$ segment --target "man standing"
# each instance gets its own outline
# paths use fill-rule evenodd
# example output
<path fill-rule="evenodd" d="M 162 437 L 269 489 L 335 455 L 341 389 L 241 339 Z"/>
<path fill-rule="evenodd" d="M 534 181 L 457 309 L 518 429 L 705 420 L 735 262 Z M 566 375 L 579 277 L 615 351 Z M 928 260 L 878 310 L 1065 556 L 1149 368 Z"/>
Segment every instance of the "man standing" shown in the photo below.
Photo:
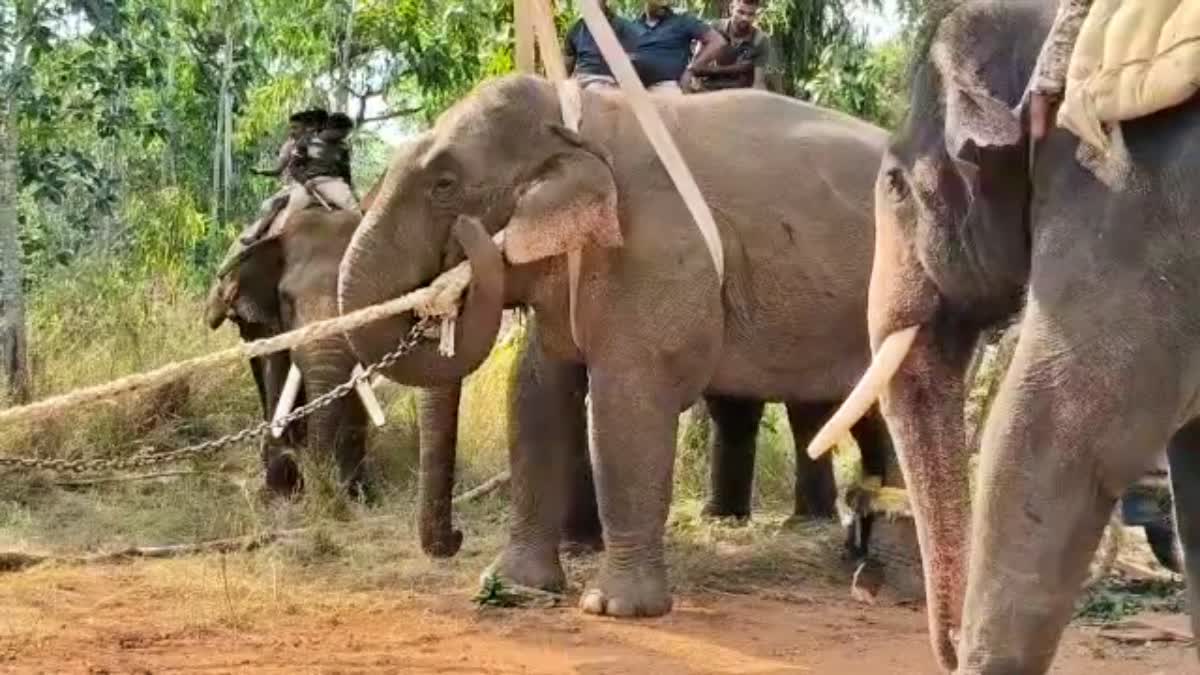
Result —
<path fill-rule="evenodd" d="M 567 73 L 578 81 L 582 90 L 591 86 L 616 87 L 617 83 L 584 20 L 580 17 L 567 33 L 564 46 L 564 56 Z M 632 51 L 637 41 L 637 31 L 632 22 L 614 14 L 609 8 L 607 0 L 601 0 L 600 5 L 616 35 L 626 52 Z"/>
<path fill-rule="evenodd" d="M 766 71 L 770 57 L 770 37 L 757 27 L 756 23 L 761 9 L 760 0 L 732 0 L 730 18 L 716 20 L 711 26 L 729 43 L 720 49 L 714 62 L 710 65 L 693 67 L 701 91 L 712 91 L 734 88 L 747 88 L 766 89 Z"/>
<path fill-rule="evenodd" d="M 711 63 L 725 42 L 719 33 L 691 14 L 684 12 L 675 12 L 670 6 L 670 0 L 646 0 L 644 13 L 633 23 L 637 33 L 637 40 L 630 59 L 647 89 L 682 93 L 681 86 L 688 89 L 691 85 L 692 72 Z M 689 66 L 693 42 L 701 43 L 700 51 Z"/>

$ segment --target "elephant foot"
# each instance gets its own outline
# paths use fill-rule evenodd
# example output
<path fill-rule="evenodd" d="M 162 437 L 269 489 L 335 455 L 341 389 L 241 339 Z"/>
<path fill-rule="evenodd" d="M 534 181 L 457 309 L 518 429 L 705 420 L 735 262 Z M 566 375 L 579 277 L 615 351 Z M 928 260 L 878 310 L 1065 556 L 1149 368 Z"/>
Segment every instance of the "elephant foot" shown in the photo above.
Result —
<path fill-rule="evenodd" d="M 268 489 L 273 495 L 288 498 L 293 498 L 299 495 L 303 490 L 303 476 L 291 452 L 276 455 L 268 460 L 266 467 L 265 483 Z"/>
<path fill-rule="evenodd" d="M 481 576 L 481 582 L 494 577 L 499 579 L 504 584 L 531 588 L 553 592 L 562 592 L 566 585 L 566 578 L 555 549 L 548 555 L 514 547 L 510 545 L 485 571 Z"/>
<path fill-rule="evenodd" d="M 785 520 L 782 527 L 785 529 L 803 529 L 808 526 L 815 524 L 825 524 L 834 520 L 834 516 L 817 516 L 806 513 L 794 513 Z"/>
<path fill-rule="evenodd" d="M 702 517 L 707 519 L 722 520 L 731 520 L 741 524 L 748 522 L 751 516 L 751 511 L 749 507 L 737 507 L 719 503 L 715 501 L 710 501 L 706 503 L 701 512 Z"/>
<path fill-rule="evenodd" d="M 432 535 L 421 534 L 421 547 L 424 553 L 433 558 L 447 558 L 455 556 L 461 548 L 463 540 L 463 534 L 461 530 L 450 528 Z"/>
<path fill-rule="evenodd" d="M 643 566 L 629 570 L 615 571 L 608 569 L 607 564 L 599 578 L 589 586 L 580 599 L 580 607 L 584 613 L 617 617 L 659 617 L 671 612 L 673 600 L 668 587 L 665 567 L 661 565 L 653 566 Z"/>

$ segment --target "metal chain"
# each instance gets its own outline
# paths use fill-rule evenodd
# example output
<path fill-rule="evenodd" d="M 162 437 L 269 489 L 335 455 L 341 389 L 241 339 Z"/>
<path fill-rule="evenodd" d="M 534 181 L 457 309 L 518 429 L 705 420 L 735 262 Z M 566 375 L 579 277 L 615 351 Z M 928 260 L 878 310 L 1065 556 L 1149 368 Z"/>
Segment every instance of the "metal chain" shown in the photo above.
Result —
<path fill-rule="evenodd" d="M 276 421 L 268 420 L 232 434 L 198 444 L 161 453 L 141 453 L 131 456 L 114 458 L 52 459 L 0 457 L 0 472 L 8 470 L 45 470 L 61 473 L 83 474 L 138 469 L 211 455 L 222 449 L 261 435 L 275 425 L 286 426 L 332 404 L 350 393 L 358 383 L 366 380 L 379 371 L 393 365 L 416 346 L 431 322 L 429 317 L 418 321 L 395 349 L 351 379 Z"/>

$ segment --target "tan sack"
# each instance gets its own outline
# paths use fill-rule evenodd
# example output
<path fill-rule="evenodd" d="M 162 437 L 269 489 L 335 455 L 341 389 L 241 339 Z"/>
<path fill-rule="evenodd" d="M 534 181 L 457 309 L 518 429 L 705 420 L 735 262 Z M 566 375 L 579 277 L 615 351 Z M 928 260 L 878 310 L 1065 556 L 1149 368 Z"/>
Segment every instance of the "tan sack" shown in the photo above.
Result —
<path fill-rule="evenodd" d="M 1183 103 L 1200 89 L 1200 0 L 1096 0 L 1080 30 L 1068 71 L 1063 103 L 1058 114 L 1058 125 L 1070 130 L 1086 142 L 1106 151 L 1111 143 L 1100 125 L 1140 118 Z"/>

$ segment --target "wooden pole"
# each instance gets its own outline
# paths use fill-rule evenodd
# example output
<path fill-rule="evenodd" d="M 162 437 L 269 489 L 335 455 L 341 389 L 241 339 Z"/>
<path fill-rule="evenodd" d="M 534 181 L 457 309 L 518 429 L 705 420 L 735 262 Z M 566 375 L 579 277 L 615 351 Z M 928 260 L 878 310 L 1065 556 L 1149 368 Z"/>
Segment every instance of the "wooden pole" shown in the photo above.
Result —
<path fill-rule="evenodd" d="M 515 65 L 518 72 L 531 74 L 535 72 L 536 65 L 535 60 L 534 35 L 532 19 L 533 9 L 531 4 L 532 0 L 514 0 L 515 58 Z"/>
<path fill-rule="evenodd" d="M 543 66 L 547 77 L 552 81 L 566 80 L 567 76 L 561 47 L 559 43 L 553 19 L 554 12 L 549 0 L 526 0 L 534 4 L 533 25 Z"/>

